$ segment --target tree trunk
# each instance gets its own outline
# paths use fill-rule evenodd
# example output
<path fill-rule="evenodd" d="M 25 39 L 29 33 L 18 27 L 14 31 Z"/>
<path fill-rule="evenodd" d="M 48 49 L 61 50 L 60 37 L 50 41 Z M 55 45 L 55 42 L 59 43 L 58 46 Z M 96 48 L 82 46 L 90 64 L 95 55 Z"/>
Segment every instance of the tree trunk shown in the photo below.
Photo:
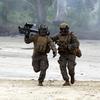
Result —
<path fill-rule="evenodd" d="M 37 19 L 40 24 L 43 23 L 47 22 L 46 21 L 46 15 L 47 17 L 46 9 L 45 0 L 36 0 L 36 9 L 37 15 Z"/>
<path fill-rule="evenodd" d="M 2 14 L 1 13 L 2 19 L 2 24 L 7 24 L 8 22 L 7 16 L 8 14 L 8 2 L 4 0 L 3 3 Z"/>

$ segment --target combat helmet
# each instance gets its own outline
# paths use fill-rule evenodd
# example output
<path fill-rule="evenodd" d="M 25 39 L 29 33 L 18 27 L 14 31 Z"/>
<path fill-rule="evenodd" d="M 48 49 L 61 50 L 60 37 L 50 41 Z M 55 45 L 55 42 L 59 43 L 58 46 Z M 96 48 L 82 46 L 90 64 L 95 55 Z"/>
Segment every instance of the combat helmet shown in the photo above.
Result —
<path fill-rule="evenodd" d="M 60 25 L 60 29 L 67 29 L 68 30 L 69 29 L 69 25 L 66 23 L 61 23 Z"/>
<path fill-rule="evenodd" d="M 69 28 L 68 24 L 64 23 L 61 23 L 60 26 L 60 31 L 61 35 L 67 35 L 69 32 Z"/>
<path fill-rule="evenodd" d="M 48 31 L 48 27 L 44 24 L 41 24 L 38 28 L 39 34 L 42 35 L 47 35 Z"/>

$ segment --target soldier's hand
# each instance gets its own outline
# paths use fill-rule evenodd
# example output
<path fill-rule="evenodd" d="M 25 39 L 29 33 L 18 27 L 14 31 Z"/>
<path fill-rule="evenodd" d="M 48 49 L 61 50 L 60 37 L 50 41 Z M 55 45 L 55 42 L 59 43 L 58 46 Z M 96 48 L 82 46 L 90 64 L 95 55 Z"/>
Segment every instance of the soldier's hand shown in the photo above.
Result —
<path fill-rule="evenodd" d="M 58 54 L 55 52 L 53 52 L 53 58 Z"/>
<path fill-rule="evenodd" d="M 25 34 L 25 38 L 29 38 L 29 34 Z"/>
<path fill-rule="evenodd" d="M 29 38 L 29 36 L 27 35 L 25 35 L 25 38 Z"/>

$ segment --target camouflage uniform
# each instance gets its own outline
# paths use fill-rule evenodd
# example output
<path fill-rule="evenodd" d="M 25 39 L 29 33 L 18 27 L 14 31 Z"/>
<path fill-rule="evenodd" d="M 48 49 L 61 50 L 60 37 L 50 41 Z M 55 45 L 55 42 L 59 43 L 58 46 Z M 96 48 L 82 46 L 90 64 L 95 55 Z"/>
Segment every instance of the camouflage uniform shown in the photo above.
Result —
<path fill-rule="evenodd" d="M 69 82 L 69 74 L 71 78 L 71 83 L 74 84 L 75 67 L 76 64 L 75 59 L 76 59 L 75 48 L 77 48 L 79 46 L 79 42 L 76 36 L 72 33 L 68 31 L 66 32 L 68 33 L 64 33 L 64 32 L 57 35 L 52 38 L 58 46 L 58 52 L 60 55 L 58 62 L 59 63 L 62 76 L 65 81 L 66 82 L 62 85 L 66 86 L 64 85 L 70 85 Z M 67 43 L 63 43 L 63 39 L 64 41 Z M 66 70 L 68 69 L 68 71 Z M 67 69 L 66 68 L 67 66 Z"/>
<path fill-rule="evenodd" d="M 50 49 L 50 47 L 53 51 L 54 56 L 56 56 L 57 53 L 56 48 L 52 40 L 49 36 L 45 35 L 41 37 L 46 37 L 47 38 L 47 42 L 48 48 L 47 46 L 46 51 L 43 53 L 41 53 L 37 52 L 37 48 L 36 50 L 37 44 L 37 39 L 38 39 L 40 35 L 38 33 L 37 35 L 26 37 L 25 37 L 24 41 L 25 39 L 25 43 L 28 43 L 26 44 L 33 42 L 34 46 L 34 50 L 32 58 L 32 65 L 35 72 L 39 72 L 40 70 L 39 80 L 38 78 L 39 84 L 40 86 L 44 80 L 44 79 L 46 75 L 46 71 L 49 65 L 47 55 L 47 53 L 49 53 L 48 47 Z"/>

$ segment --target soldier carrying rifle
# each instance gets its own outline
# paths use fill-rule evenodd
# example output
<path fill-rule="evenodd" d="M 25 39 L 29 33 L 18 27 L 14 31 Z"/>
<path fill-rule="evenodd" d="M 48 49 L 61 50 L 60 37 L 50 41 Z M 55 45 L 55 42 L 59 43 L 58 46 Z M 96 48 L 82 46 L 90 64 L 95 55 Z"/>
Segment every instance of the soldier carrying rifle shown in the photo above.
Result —
<path fill-rule="evenodd" d="M 49 64 L 48 62 L 47 53 L 51 52 L 50 51 L 51 48 L 53 52 L 53 57 L 55 57 L 57 53 L 56 47 L 55 46 L 52 40 L 49 36 L 48 33 L 49 33 L 48 31 L 48 27 L 45 25 L 40 25 L 38 29 L 38 31 L 34 30 L 30 30 L 30 28 L 33 26 L 29 24 L 26 24 L 24 27 L 24 28 L 19 27 L 19 31 L 23 34 L 25 33 L 25 39 L 24 37 L 25 43 L 30 44 L 28 43 L 32 43 L 34 44 L 34 48 L 33 52 L 32 61 L 33 70 L 37 73 L 37 72 L 41 72 L 40 73 L 38 80 L 38 84 L 39 86 L 43 86 L 43 82 L 45 78 L 47 69 L 48 69 Z M 35 32 L 38 33 L 34 35 L 30 35 L 30 32 Z"/>

